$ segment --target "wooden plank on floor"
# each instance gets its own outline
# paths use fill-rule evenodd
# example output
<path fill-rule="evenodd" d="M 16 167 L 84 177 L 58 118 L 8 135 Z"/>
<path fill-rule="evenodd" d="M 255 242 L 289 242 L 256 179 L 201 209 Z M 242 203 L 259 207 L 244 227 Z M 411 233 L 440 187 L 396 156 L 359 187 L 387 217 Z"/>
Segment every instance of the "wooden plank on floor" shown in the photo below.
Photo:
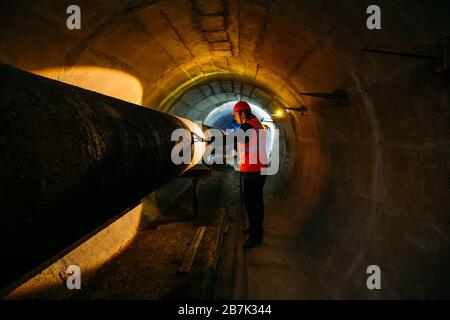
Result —
<path fill-rule="evenodd" d="M 221 255 L 225 228 L 228 223 L 228 216 L 226 208 L 222 207 L 218 209 L 219 220 L 218 224 L 216 228 L 216 237 L 214 245 L 214 254 L 210 258 L 208 265 L 208 269 L 209 269 L 207 277 L 207 281 L 206 290 L 203 294 L 202 299 L 211 299 L 214 289 L 216 273 L 219 259 L 220 255 Z"/>
<path fill-rule="evenodd" d="M 183 261 L 177 273 L 181 275 L 183 275 L 189 273 L 191 269 L 194 260 L 203 237 L 207 227 L 203 226 L 198 228 L 197 229 L 194 238 L 187 252 L 185 253 Z"/>

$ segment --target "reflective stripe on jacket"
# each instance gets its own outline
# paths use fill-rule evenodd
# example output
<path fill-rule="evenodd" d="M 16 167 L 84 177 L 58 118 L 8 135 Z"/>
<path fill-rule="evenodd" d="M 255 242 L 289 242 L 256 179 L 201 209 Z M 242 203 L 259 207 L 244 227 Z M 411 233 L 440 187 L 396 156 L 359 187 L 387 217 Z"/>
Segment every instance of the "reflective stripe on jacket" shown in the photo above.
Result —
<path fill-rule="evenodd" d="M 248 144 L 243 143 L 246 141 L 241 141 L 238 138 L 238 161 L 239 167 L 241 172 L 256 172 L 260 171 L 262 167 L 266 167 L 267 163 L 266 142 L 266 131 L 264 127 L 261 123 L 257 118 L 252 118 L 245 123 L 249 124 L 252 128 L 247 130 L 251 132 Z"/>

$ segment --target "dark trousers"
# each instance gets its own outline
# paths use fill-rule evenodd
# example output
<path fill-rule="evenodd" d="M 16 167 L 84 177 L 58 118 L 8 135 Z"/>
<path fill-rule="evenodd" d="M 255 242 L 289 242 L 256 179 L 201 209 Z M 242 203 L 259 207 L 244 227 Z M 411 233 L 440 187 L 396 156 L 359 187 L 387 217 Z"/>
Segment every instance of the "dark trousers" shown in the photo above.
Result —
<path fill-rule="evenodd" d="M 247 212 L 249 224 L 249 233 L 250 237 L 256 239 L 261 240 L 263 233 L 264 210 L 263 193 L 263 188 L 265 183 L 266 177 L 265 175 L 262 175 L 258 172 L 240 172 L 243 180 L 243 192 L 244 204 Z"/>

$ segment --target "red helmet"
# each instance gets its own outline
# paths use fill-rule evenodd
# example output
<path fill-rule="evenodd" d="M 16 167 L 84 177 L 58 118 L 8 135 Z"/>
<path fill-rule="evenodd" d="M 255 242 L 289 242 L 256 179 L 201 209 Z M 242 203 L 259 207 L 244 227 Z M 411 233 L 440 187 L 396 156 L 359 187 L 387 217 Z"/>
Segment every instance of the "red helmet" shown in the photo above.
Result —
<path fill-rule="evenodd" d="M 247 102 L 243 101 L 239 101 L 234 105 L 233 112 L 234 113 L 241 111 L 245 111 L 246 110 L 251 111 L 251 107 L 250 106 Z"/>

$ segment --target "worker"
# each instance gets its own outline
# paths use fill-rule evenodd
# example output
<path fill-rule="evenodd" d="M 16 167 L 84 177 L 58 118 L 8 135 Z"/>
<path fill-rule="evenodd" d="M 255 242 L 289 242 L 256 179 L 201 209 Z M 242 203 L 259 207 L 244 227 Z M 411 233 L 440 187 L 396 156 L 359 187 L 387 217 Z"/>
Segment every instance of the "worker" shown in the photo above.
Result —
<path fill-rule="evenodd" d="M 243 232 L 248 233 L 248 237 L 243 246 L 247 249 L 261 244 L 263 235 L 264 208 L 263 195 L 263 189 L 267 175 L 261 175 L 261 169 L 266 166 L 267 162 L 266 147 L 266 135 L 265 128 L 257 118 L 253 115 L 250 105 L 244 101 L 239 101 L 234 105 L 233 112 L 236 121 L 245 133 L 246 138 L 240 139 L 238 134 L 237 144 L 238 154 L 238 166 L 242 179 L 244 203 L 248 218 L 249 228 Z"/>

